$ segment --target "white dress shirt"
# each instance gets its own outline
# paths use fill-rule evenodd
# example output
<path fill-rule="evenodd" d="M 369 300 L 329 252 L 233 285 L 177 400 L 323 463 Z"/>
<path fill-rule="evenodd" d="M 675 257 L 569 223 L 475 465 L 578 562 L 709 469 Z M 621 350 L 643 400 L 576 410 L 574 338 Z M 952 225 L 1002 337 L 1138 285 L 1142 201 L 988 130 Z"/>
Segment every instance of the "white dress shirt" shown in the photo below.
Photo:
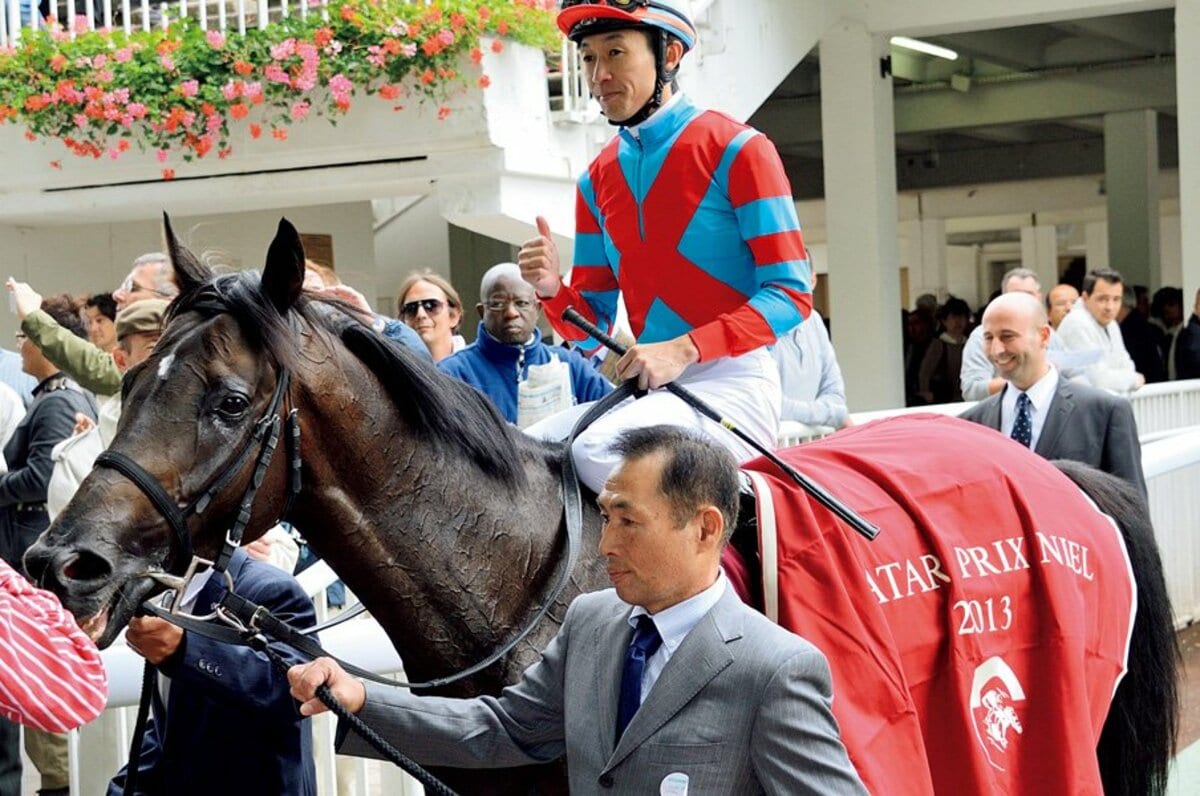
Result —
<path fill-rule="evenodd" d="M 657 650 L 647 661 L 643 671 L 641 697 L 643 702 L 673 654 L 689 633 L 717 603 L 724 593 L 728 583 L 724 573 L 718 569 L 718 576 L 710 587 L 688 599 L 652 615 L 643 606 L 634 606 L 628 621 L 636 630 L 638 617 L 649 614 L 663 642 Z"/>
<path fill-rule="evenodd" d="M 1059 376 L 1054 366 L 1049 366 L 1048 372 L 1026 391 L 1030 401 L 1031 422 L 1032 426 L 1030 449 L 1035 450 L 1047 417 L 1050 404 L 1054 396 Z M 1010 382 L 1006 386 L 1001 401 L 1001 432 L 1007 436 L 1011 437 L 1016 418 L 1016 403 L 1021 391 Z"/>

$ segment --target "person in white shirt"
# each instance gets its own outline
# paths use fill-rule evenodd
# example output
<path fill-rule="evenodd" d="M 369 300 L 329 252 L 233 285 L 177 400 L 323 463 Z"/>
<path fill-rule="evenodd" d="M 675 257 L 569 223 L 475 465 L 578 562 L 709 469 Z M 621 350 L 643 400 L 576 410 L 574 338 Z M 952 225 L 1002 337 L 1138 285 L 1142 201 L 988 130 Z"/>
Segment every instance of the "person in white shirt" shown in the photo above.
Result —
<path fill-rule="evenodd" d="M 844 382 L 828 332 L 819 313 L 814 309 L 809 319 L 779 339 L 772 350 L 773 357 L 779 369 L 782 392 L 782 420 L 800 422 L 812 426 L 823 426 L 838 429 L 848 424 L 849 419 Z"/>
<path fill-rule="evenodd" d="M 1106 269 L 1092 271 L 1084 278 L 1082 294 L 1073 309 L 1060 323 L 1058 333 L 1068 351 L 1099 351 L 1102 355 L 1098 362 L 1085 368 L 1084 375 L 1091 385 L 1120 394 L 1128 394 L 1146 384 L 1144 376 L 1136 371 L 1133 361 L 1125 347 L 1117 316 L 1122 304 L 1123 286 L 1120 272 Z"/>

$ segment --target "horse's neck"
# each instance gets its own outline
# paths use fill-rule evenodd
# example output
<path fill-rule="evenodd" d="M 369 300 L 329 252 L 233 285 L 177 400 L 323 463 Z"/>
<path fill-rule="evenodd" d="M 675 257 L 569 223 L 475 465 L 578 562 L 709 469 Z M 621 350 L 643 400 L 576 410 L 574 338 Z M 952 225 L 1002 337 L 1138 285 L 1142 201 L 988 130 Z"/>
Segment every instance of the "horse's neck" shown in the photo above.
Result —
<path fill-rule="evenodd" d="M 523 627 L 552 586 L 564 551 L 560 531 L 562 512 L 558 475 L 530 443 L 520 443 L 513 454 L 522 456 L 528 484 L 518 491 L 505 487 L 470 464 L 402 446 L 385 447 L 363 443 L 355 472 L 319 465 L 307 467 L 306 495 L 293 514 L 302 532 L 381 623 L 403 657 L 410 677 L 424 679 L 472 664 Z M 557 626 L 539 628 L 510 665 L 518 670 L 529 664 Z M 585 554 L 595 552 L 595 521 L 585 535 Z M 353 440 L 341 439 L 338 446 L 354 445 Z"/>

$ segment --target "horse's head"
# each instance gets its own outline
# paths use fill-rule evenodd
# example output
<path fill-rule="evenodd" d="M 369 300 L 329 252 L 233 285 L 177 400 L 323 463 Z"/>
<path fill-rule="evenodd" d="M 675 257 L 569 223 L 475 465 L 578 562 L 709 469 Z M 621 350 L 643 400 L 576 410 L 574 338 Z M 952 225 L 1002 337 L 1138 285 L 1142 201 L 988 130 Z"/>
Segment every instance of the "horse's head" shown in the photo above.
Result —
<path fill-rule="evenodd" d="M 286 317 L 301 293 L 305 258 L 297 231 L 284 219 L 271 245 L 261 279 L 253 271 L 216 276 L 176 240 L 168 221 L 164 224 L 167 247 L 181 290 L 153 355 L 124 375 L 122 416 L 110 451 L 134 463 L 148 479 L 162 486 L 164 501 L 182 511 L 182 540 L 146 489 L 112 466 L 97 466 L 83 482 L 71 503 L 26 554 L 25 565 L 34 582 L 54 592 L 104 647 L 130 620 L 141 601 L 163 588 L 150 574 L 183 571 L 189 545 L 201 557 L 213 559 L 238 514 L 239 506 L 252 480 L 263 434 L 255 435 L 269 413 L 281 414 L 281 391 L 275 390 L 289 351 L 298 350 Z M 287 464 L 280 454 L 267 470 L 244 536 L 249 541 L 265 531 L 283 508 Z"/>

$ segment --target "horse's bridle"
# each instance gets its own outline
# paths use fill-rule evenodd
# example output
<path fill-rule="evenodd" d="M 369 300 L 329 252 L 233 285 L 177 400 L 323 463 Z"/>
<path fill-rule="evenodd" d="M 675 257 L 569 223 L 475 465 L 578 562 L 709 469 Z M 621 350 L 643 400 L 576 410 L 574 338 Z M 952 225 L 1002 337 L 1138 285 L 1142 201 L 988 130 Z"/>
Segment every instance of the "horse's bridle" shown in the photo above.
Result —
<path fill-rule="evenodd" d="M 249 523 L 255 499 L 277 447 L 281 427 L 280 410 L 288 396 L 291 376 L 288 368 L 281 365 L 273 395 L 265 412 L 255 423 L 251 435 L 247 438 L 240 451 L 200 495 L 182 508 L 166 491 L 158 481 L 128 455 L 112 450 L 103 451 L 95 461 L 95 466 L 112 468 L 131 481 L 155 507 L 171 528 L 175 538 L 177 554 L 167 572 L 173 575 L 182 575 L 193 561 L 194 552 L 187 526 L 189 516 L 202 514 L 214 498 L 239 475 L 257 446 L 258 453 L 254 471 L 240 502 L 238 516 L 227 534 L 221 551 L 212 567 L 221 573 L 225 570 Z M 297 410 L 293 408 L 287 412 L 285 422 L 290 464 L 287 482 L 287 498 L 281 517 L 286 515 L 301 486 L 300 433 Z"/>

